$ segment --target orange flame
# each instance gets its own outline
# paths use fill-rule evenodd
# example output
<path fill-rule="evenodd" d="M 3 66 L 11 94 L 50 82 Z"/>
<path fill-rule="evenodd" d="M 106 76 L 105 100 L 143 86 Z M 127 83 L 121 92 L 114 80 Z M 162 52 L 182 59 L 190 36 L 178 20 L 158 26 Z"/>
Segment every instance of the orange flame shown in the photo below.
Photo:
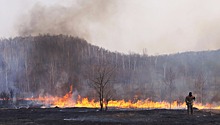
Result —
<path fill-rule="evenodd" d="M 61 98 L 59 98 L 56 100 L 55 101 L 54 103 L 53 101 L 53 105 L 60 107 L 73 107 L 71 106 L 75 103 L 74 102 L 72 98 L 72 84 L 70 87 L 70 91 L 65 95 Z"/>
<path fill-rule="evenodd" d="M 35 98 L 29 98 L 25 100 L 30 100 L 39 101 L 43 103 L 45 105 L 49 105 L 50 107 L 54 107 L 56 106 L 61 108 L 68 107 L 81 107 L 98 108 L 100 107 L 99 102 L 97 102 L 93 99 L 94 100 L 90 100 L 87 98 L 81 98 L 80 94 L 79 96 L 78 94 L 78 98 L 74 100 L 73 98 L 72 91 L 72 87 L 71 85 L 70 90 L 67 94 L 62 97 L 60 97 L 54 96 L 56 97 L 50 96 L 41 97 Z M 130 101 L 132 100 L 127 101 L 123 100 L 110 100 L 108 103 L 108 107 L 123 108 L 130 108 L 149 109 L 169 109 L 170 107 L 170 103 L 165 101 L 157 102 L 152 101 L 148 99 L 144 99 L 146 100 L 139 100 L 135 102 Z M 209 104 L 203 105 L 199 103 L 195 103 L 194 106 L 195 107 L 199 109 L 220 109 L 220 107 L 219 105 Z M 186 107 L 185 103 L 179 103 L 176 101 L 175 101 L 171 103 L 171 108 L 174 109 L 185 109 Z"/>

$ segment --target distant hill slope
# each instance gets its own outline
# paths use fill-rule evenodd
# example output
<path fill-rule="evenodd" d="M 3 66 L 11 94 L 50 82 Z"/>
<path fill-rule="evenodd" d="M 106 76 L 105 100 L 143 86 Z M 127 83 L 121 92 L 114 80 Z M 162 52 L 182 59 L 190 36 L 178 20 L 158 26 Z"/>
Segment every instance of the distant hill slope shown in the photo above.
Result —
<path fill-rule="evenodd" d="M 21 97 L 33 95 L 35 96 L 48 94 L 55 95 L 62 95 L 68 91 L 71 84 L 76 92 L 83 96 L 94 98 L 94 94 L 87 83 L 90 81 L 84 75 L 89 71 L 90 67 L 97 64 L 101 60 L 107 60 L 111 65 L 116 67 L 117 71 L 116 79 L 114 84 L 114 88 L 116 91 L 114 98 L 117 99 L 144 99 L 149 98 L 156 101 L 165 100 L 169 100 L 169 86 L 164 83 L 168 74 L 171 69 L 175 76 L 172 88 L 172 100 L 178 100 L 183 101 L 183 96 L 187 95 L 189 91 L 193 91 L 197 96 L 199 101 L 204 102 L 216 101 L 220 100 L 218 90 L 220 87 L 220 50 L 196 52 L 187 52 L 168 55 L 151 56 L 135 54 L 124 54 L 115 52 L 111 52 L 100 47 L 89 44 L 85 40 L 75 37 L 60 35 L 42 35 L 38 36 L 18 37 L 11 39 L 0 39 L 0 91 L 8 91 L 13 90 L 17 96 Z"/>

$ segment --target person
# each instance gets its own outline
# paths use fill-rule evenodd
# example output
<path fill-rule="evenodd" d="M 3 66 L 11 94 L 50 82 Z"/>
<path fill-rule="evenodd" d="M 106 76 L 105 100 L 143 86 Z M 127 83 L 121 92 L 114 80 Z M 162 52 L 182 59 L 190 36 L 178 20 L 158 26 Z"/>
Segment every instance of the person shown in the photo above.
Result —
<path fill-rule="evenodd" d="M 192 91 L 191 93 L 190 91 L 188 96 L 186 96 L 185 100 L 187 107 L 187 114 L 191 113 L 192 115 L 193 113 L 193 101 L 195 100 L 195 96 L 192 95 Z"/>

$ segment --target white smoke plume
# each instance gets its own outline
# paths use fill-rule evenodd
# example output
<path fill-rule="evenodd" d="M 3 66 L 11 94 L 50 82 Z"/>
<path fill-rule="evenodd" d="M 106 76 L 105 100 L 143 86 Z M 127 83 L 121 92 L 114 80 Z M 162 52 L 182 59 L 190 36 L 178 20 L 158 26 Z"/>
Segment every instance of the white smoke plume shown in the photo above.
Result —
<path fill-rule="evenodd" d="M 33 8 L 27 14 L 22 16 L 20 20 L 17 24 L 18 34 L 23 36 L 25 35 L 29 35 L 48 34 L 46 33 L 55 34 L 62 34 L 76 36 L 89 40 L 91 40 L 91 32 L 96 29 L 97 26 L 104 25 L 108 25 L 109 21 L 109 17 L 113 14 L 115 10 L 114 5 L 114 1 L 112 0 L 94 0 L 90 1 L 86 0 L 78 0 L 70 3 L 69 7 L 59 5 L 47 6 L 39 3 L 35 4 Z"/>
<path fill-rule="evenodd" d="M 219 29 L 219 20 L 220 10 L 218 6 L 220 2 L 216 0 L 209 1 L 203 0 L 178 0 L 180 1 L 172 0 L 95 0 L 67 0 L 68 2 L 60 0 L 50 0 L 46 1 L 42 0 L 36 0 L 40 1 L 32 7 L 27 7 L 28 12 L 15 21 L 16 25 L 15 31 L 17 31 L 17 35 L 35 35 L 48 33 L 53 34 L 66 34 L 83 38 L 90 42 L 114 51 L 115 50 L 121 52 L 127 52 L 132 51 L 142 53 L 143 48 L 146 48 L 149 54 L 158 54 L 188 51 L 211 50 L 220 48 L 219 43 L 219 38 L 217 34 Z M 22 4 L 23 8 L 26 4 Z"/>

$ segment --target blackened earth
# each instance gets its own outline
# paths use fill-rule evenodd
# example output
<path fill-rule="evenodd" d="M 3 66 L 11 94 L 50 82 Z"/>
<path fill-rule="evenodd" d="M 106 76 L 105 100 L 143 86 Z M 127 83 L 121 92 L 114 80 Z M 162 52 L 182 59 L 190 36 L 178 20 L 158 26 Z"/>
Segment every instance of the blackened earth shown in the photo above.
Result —
<path fill-rule="evenodd" d="M 98 125 L 114 125 L 112 124 L 121 125 L 141 125 L 139 124 L 148 125 L 216 125 L 220 125 L 220 115 L 218 111 L 214 112 L 210 110 L 196 110 L 193 115 L 187 115 L 185 110 L 168 110 L 164 109 L 144 110 L 125 110 L 115 109 L 108 111 L 103 111 L 101 112 L 96 109 L 84 108 L 67 108 L 63 109 L 59 108 L 46 108 L 48 109 L 37 108 L 29 109 L 0 109 L 0 125 L 93 125 L 91 124 Z"/>

